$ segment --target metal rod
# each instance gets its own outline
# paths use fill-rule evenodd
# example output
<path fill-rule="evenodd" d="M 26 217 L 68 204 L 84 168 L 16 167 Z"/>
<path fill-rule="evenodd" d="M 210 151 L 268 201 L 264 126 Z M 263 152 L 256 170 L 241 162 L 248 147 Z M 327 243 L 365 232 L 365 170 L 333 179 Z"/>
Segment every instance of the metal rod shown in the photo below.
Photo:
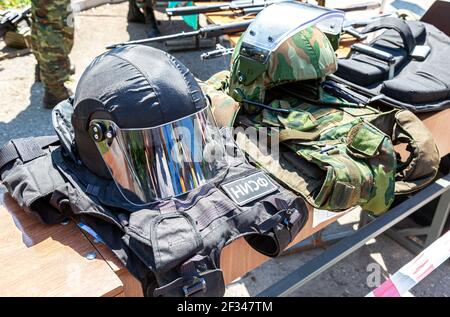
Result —
<path fill-rule="evenodd" d="M 385 232 L 386 236 L 387 236 L 406 249 L 410 252 L 414 254 L 416 254 L 420 253 L 423 249 L 423 245 L 418 243 L 418 242 L 399 234 L 397 231 L 391 228 Z"/>
<path fill-rule="evenodd" d="M 288 275 L 256 296 L 285 296 L 302 285 L 308 282 L 356 250 L 362 246 L 369 240 L 381 234 L 426 204 L 430 201 L 446 192 L 450 186 L 450 173 L 444 177 L 436 181 L 419 192 L 409 199 L 398 205 L 357 231 L 351 236 L 342 240 L 331 247 L 318 256 Z"/>
<path fill-rule="evenodd" d="M 355 233 L 355 230 L 346 230 L 346 231 L 330 234 L 325 234 L 319 238 L 314 235 L 309 238 L 298 243 L 286 250 L 281 253 L 280 256 L 285 256 L 302 252 L 308 250 L 315 249 L 328 246 L 332 244 L 336 243 L 344 238 L 348 237 Z M 323 228 L 320 232 L 322 232 Z"/>
<path fill-rule="evenodd" d="M 440 237 L 442 233 L 447 219 L 450 211 L 450 191 L 443 194 L 440 198 L 438 205 L 434 214 L 432 222 L 423 247 L 427 247 Z"/>
<path fill-rule="evenodd" d="M 430 229 L 430 227 L 415 227 L 413 228 L 408 228 L 395 230 L 396 233 L 400 236 L 406 237 L 409 236 L 418 236 L 427 235 Z"/>
<path fill-rule="evenodd" d="M 211 38 L 216 37 L 227 34 L 232 34 L 239 33 L 245 31 L 250 24 L 252 20 L 243 20 L 245 21 L 240 21 L 228 23 L 220 25 L 209 25 L 201 28 L 197 30 L 188 32 L 184 32 L 173 34 L 156 37 L 137 40 L 119 43 L 111 45 L 105 48 L 110 49 L 127 45 L 136 44 L 141 44 L 157 42 L 164 42 L 164 41 L 180 39 L 198 36 L 204 38 Z"/>
<path fill-rule="evenodd" d="M 157 42 L 161 42 L 174 39 L 178 39 L 187 38 L 195 36 L 200 35 L 201 31 L 199 30 L 195 30 L 197 31 L 184 32 L 173 34 L 161 36 L 153 38 L 148 38 L 120 43 L 119 43 L 105 47 L 108 49 L 112 49 L 118 47 L 127 45 L 142 44 Z"/>

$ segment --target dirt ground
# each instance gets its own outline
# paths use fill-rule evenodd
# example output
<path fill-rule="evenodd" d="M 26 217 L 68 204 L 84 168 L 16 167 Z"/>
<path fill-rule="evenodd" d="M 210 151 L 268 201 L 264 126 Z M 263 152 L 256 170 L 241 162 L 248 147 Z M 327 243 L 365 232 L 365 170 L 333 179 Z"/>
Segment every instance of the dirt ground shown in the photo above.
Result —
<path fill-rule="evenodd" d="M 35 58 L 31 55 L 0 61 L 0 146 L 12 138 L 52 134 L 50 110 L 44 109 L 41 104 L 43 90 L 40 84 L 34 82 Z M 365 296 L 372 288 L 367 285 L 368 265 L 376 262 L 381 269 L 382 281 L 395 272 L 415 256 L 386 236 L 380 236 L 363 247 L 292 294 L 292 296 Z M 145 37 L 144 25 L 126 23 L 127 2 L 113 5 L 106 5 L 76 14 L 76 37 L 71 59 L 76 67 L 76 72 L 69 84 L 74 91 L 77 82 L 86 67 L 94 57 L 104 52 L 106 45 L 123 41 Z M 256 294 L 322 252 L 322 248 L 273 259 L 227 286 L 227 296 L 251 296 Z M 450 264 L 446 262 L 411 291 L 410 296 L 450 296 Z M 200 58 L 201 51 L 173 52 L 199 79 L 206 79 L 213 74 L 228 67 L 229 58 L 225 58 L 202 62 Z M 423 13 L 433 1 L 409 1 L 396 0 L 388 2 L 388 8 L 407 8 L 419 14 Z M 164 15 L 158 13 L 157 18 L 162 21 L 160 27 L 163 34 L 168 34 L 190 29 L 182 21 L 176 20 L 169 22 Z M 347 215 L 337 223 L 329 227 L 328 232 L 334 233 L 353 229 L 359 218 L 359 213 Z M 339 1 L 328 0 L 331 5 Z M 154 46 L 165 49 L 163 45 Z"/>

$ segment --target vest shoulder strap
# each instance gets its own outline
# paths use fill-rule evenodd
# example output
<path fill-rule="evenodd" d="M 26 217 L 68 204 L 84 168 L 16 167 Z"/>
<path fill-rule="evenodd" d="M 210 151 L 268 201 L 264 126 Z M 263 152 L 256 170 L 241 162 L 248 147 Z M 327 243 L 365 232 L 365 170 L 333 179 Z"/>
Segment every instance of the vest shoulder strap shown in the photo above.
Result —
<path fill-rule="evenodd" d="M 37 158 L 46 155 L 43 149 L 51 145 L 59 142 L 57 136 L 42 136 L 44 137 L 14 139 L 10 141 L 0 149 L 0 171 L 4 166 L 13 161 L 19 159 L 24 163 L 31 161 Z"/>

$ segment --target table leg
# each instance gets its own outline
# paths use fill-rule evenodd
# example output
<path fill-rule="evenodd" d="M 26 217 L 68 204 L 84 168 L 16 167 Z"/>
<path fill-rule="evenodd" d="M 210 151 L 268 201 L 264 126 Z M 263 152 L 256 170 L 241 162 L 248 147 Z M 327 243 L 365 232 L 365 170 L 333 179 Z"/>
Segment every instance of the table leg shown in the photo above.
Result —
<path fill-rule="evenodd" d="M 424 247 L 428 246 L 440 237 L 444 228 L 446 221 L 447 221 L 450 209 L 450 191 L 448 191 L 441 196 L 437 207 L 428 233 L 425 242 Z"/>

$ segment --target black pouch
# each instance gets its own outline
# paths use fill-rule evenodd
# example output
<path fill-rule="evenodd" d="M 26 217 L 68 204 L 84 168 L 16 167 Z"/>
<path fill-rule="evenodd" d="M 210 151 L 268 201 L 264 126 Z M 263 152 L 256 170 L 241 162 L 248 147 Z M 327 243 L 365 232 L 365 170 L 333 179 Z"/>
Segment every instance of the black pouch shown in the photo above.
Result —
<path fill-rule="evenodd" d="M 298 198 L 293 205 L 288 206 L 286 202 L 278 199 L 274 202 L 265 202 L 265 208 L 268 209 L 274 208 L 278 211 L 269 218 L 258 225 L 258 229 L 259 233 L 251 234 L 246 237 L 246 241 L 257 251 L 267 256 L 274 257 L 278 256 L 295 238 L 296 236 L 305 224 L 308 218 L 308 210 L 304 201 Z"/>
<path fill-rule="evenodd" d="M 59 172 L 53 166 L 50 145 L 56 146 L 58 142 L 56 137 L 38 137 L 34 138 L 17 139 L 9 141 L 0 151 L 0 168 L 1 180 L 11 195 L 18 203 L 21 208 L 38 216 L 42 222 L 51 224 L 60 222 L 66 217 L 50 204 L 50 196 L 57 186 L 63 185 L 66 182 Z"/>
<path fill-rule="evenodd" d="M 145 209 L 138 212 L 135 212 L 130 215 L 129 222 L 128 233 L 132 239 L 136 239 L 140 244 L 144 244 L 152 248 L 151 249 L 141 248 L 135 250 L 148 263 L 153 264 L 155 272 L 164 272 L 174 268 L 185 260 L 193 256 L 203 248 L 202 239 L 193 219 L 188 214 L 175 212 L 159 213 L 159 211 Z M 144 254 L 152 250 L 152 254 Z M 134 244 L 130 243 L 131 248 Z"/>
<path fill-rule="evenodd" d="M 191 277 L 181 277 L 176 279 L 170 283 L 167 284 L 154 290 L 153 296 L 157 297 L 162 296 L 169 296 L 176 297 L 174 296 L 189 297 L 222 297 L 225 292 L 225 284 L 222 271 L 218 268 L 213 270 L 209 270 L 201 273 L 197 276 Z"/>

